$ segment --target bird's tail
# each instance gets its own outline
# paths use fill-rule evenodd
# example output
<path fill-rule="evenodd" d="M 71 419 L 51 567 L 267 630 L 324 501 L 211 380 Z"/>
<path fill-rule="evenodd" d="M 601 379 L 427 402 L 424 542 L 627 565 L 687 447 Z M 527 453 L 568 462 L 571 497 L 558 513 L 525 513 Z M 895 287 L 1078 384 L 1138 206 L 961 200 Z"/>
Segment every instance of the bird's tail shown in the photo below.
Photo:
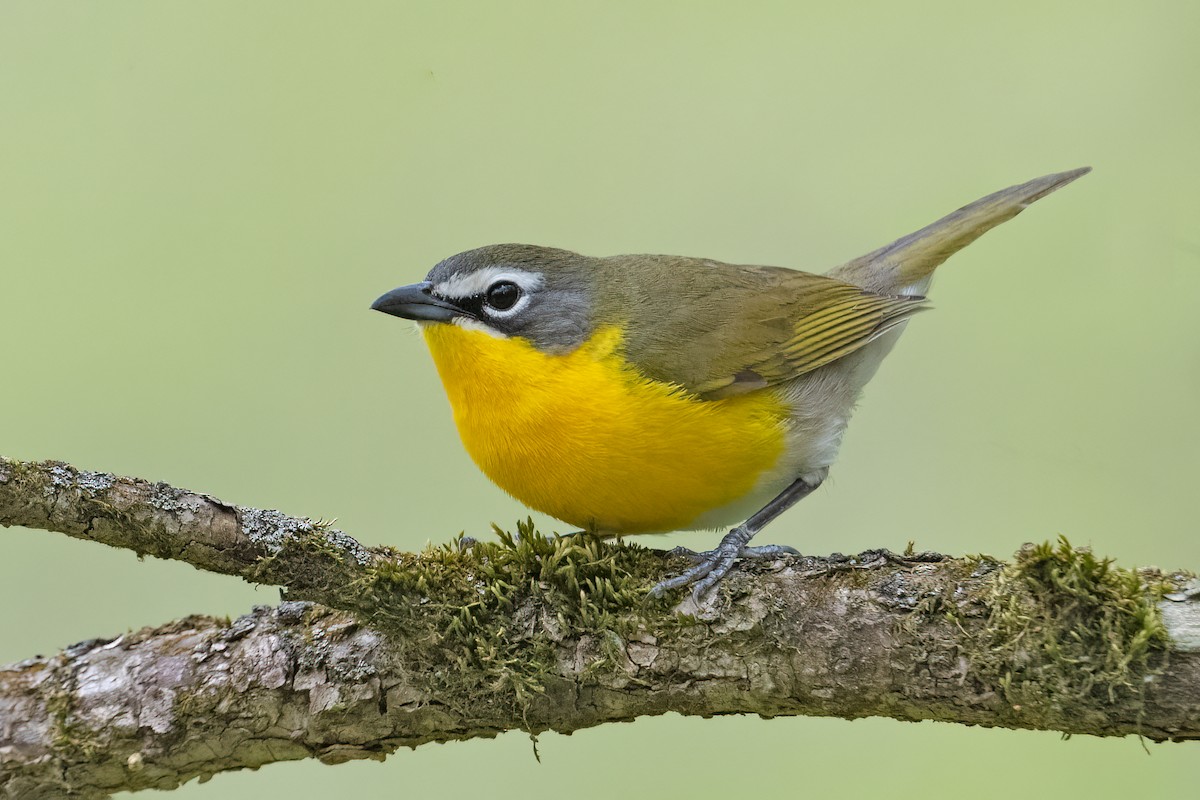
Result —
<path fill-rule="evenodd" d="M 829 276 L 883 294 L 924 294 L 934 270 L 946 259 L 993 227 L 1014 217 L 1030 204 L 1091 171 L 1089 166 L 1070 171 L 1047 175 L 994 193 L 965 206 L 935 222 L 888 245 L 828 271 Z"/>

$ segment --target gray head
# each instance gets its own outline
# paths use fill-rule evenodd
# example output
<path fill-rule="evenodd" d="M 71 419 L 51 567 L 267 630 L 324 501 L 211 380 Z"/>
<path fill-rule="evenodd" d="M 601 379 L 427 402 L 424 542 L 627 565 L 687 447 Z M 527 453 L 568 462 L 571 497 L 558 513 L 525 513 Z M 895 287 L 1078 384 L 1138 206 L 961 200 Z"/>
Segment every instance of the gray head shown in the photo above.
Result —
<path fill-rule="evenodd" d="M 590 282 L 596 260 L 565 250 L 522 244 L 498 244 L 467 251 L 443 260 L 428 273 L 425 281 L 394 290 L 377 299 L 371 308 L 393 315 L 433 324 L 454 324 L 502 337 L 518 336 L 526 339 L 543 352 L 565 352 L 581 344 L 592 332 Z"/>

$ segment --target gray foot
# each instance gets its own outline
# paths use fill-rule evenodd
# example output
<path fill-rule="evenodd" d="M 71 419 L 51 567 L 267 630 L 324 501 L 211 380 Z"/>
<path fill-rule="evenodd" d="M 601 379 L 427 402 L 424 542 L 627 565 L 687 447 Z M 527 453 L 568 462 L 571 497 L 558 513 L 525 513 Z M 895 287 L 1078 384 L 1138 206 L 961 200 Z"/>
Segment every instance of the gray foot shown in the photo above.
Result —
<path fill-rule="evenodd" d="M 784 545 L 764 545 L 760 546 L 744 546 L 737 557 L 743 559 L 766 559 L 775 558 L 781 555 L 802 555 L 799 551 L 792 547 Z M 700 551 L 695 551 L 689 548 L 678 546 L 668 552 L 673 555 L 686 557 L 696 563 L 702 563 L 714 557 L 718 550 Z"/>
<path fill-rule="evenodd" d="M 694 566 L 675 577 L 663 581 L 651 588 L 649 594 L 653 597 L 660 597 L 670 590 L 692 585 L 692 598 L 697 602 L 726 576 L 739 557 L 760 558 L 770 558 L 785 554 L 800 555 L 794 548 L 778 545 L 751 547 L 745 546 L 754 533 L 747 533 L 742 527 L 731 530 L 714 550 L 697 553 L 686 548 L 677 548 L 671 552 L 684 555 L 697 562 Z"/>

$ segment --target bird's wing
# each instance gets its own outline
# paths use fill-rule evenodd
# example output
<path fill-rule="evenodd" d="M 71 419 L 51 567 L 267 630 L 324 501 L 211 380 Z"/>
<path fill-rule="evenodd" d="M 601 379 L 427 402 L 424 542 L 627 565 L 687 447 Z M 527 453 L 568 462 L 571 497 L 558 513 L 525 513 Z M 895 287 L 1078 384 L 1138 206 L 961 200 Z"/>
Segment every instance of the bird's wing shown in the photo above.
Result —
<path fill-rule="evenodd" d="M 665 284 L 686 286 L 680 297 L 665 305 L 660 294 L 655 304 L 631 304 L 635 309 L 642 308 L 646 318 L 634 321 L 626 343 L 627 357 L 651 378 L 679 385 L 712 400 L 778 384 L 817 369 L 856 351 L 924 307 L 922 296 L 883 296 L 833 278 L 779 268 L 738 266 L 673 258 L 655 266 L 669 265 L 677 280 Z M 678 272 L 686 270 L 687 279 L 680 281 Z M 645 269 L 644 263 L 633 268 Z"/>
<path fill-rule="evenodd" d="M 829 280 L 811 287 L 797 315 L 793 317 L 785 336 L 760 335 L 749 339 L 736 335 L 713 362 L 708 375 L 692 389 L 695 393 L 714 398 L 729 396 L 780 383 L 813 371 L 856 351 L 924 307 L 923 297 L 887 296 L 878 295 L 849 284 Z"/>

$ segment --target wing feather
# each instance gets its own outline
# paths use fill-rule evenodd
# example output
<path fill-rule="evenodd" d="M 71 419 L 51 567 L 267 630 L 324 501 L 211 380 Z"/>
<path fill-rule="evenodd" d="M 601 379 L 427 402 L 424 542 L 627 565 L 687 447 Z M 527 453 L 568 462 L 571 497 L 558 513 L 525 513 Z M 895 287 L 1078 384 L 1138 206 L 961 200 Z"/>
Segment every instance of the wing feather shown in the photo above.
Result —
<path fill-rule="evenodd" d="M 622 256 L 599 260 L 600 268 L 614 270 L 608 285 L 626 287 L 627 293 L 603 298 L 612 304 L 602 315 L 627 319 L 626 358 L 650 378 L 678 385 L 693 393 L 712 399 L 741 394 L 791 380 L 853 353 L 923 307 L 923 297 L 882 295 L 831 277 L 781 268 L 723 264 L 707 260 L 660 256 Z M 639 282 L 622 281 L 619 272 L 638 270 Z"/>

